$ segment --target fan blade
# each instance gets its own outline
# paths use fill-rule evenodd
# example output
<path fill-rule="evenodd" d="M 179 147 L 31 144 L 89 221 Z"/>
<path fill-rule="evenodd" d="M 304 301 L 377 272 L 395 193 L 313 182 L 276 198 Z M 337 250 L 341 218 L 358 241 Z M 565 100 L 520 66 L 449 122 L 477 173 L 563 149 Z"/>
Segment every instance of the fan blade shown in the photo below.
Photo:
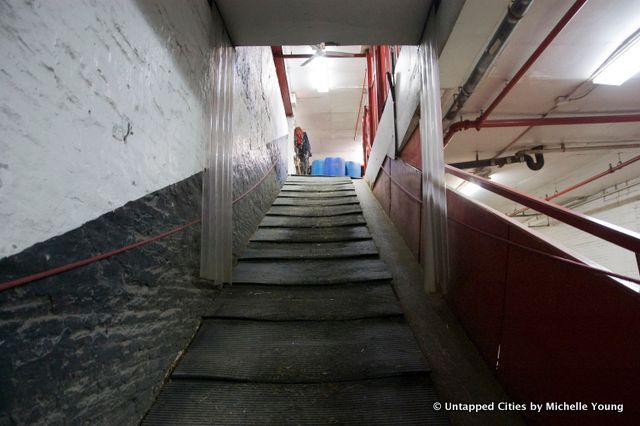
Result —
<path fill-rule="evenodd" d="M 316 55 L 315 55 L 311 57 L 301 64 L 301 67 L 305 66 L 315 59 L 318 56 Z"/>

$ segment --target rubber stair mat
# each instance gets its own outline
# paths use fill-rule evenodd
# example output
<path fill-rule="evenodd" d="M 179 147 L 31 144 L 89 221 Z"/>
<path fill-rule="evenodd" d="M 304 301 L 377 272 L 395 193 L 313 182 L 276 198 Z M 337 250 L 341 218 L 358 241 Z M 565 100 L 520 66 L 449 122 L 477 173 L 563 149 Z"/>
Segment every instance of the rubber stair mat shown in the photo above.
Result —
<path fill-rule="evenodd" d="M 348 227 L 309 228 L 267 228 L 259 227 L 252 237 L 250 241 L 281 242 L 312 242 L 316 243 L 323 242 L 351 241 L 371 239 L 371 236 L 366 226 L 358 226 Z"/>
<path fill-rule="evenodd" d="M 357 196 L 355 190 L 344 190 L 342 191 L 329 191 L 321 192 L 317 191 L 309 192 L 283 191 L 280 192 L 278 196 L 280 198 L 284 197 L 291 198 L 325 198 L 348 197 Z"/>
<path fill-rule="evenodd" d="M 428 367 L 412 332 L 402 316 L 337 321 L 260 321 L 236 319 L 205 319 L 191 344 L 172 374 L 172 378 L 198 378 L 277 383 L 329 382 L 367 379 L 428 372 Z"/>
<path fill-rule="evenodd" d="M 154 405 L 141 424 L 152 426 L 177 425 L 303 425 L 336 424 L 401 426 L 426 425 L 437 426 L 450 424 L 444 411 L 433 411 L 433 404 L 438 401 L 435 390 L 428 377 L 420 375 L 352 382 L 308 384 L 270 384 L 209 381 L 173 380 L 167 383 Z"/>
<path fill-rule="evenodd" d="M 355 205 L 343 205 L 323 207 L 317 206 L 278 206 L 276 205 L 271 207 L 267 213 L 267 215 L 274 216 L 286 216 L 309 217 L 319 217 L 336 216 L 348 214 L 361 213 L 362 210 L 359 204 Z"/>
<path fill-rule="evenodd" d="M 207 316 L 277 321 L 290 320 L 342 320 L 368 318 L 379 316 L 401 315 L 402 311 L 389 282 L 382 282 L 373 284 L 359 284 L 317 287 L 313 286 L 275 286 L 233 285 L 225 288 L 215 300 Z"/>
<path fill-rule="evenodd" d="M 319 176 L 315 177 L 293 176 L 290 176 L 286 179 L 286 183 L 314 184 L 344 184 L 351 183 L 351 178 L 347 177 L 323 177 Z"/>
<path fill-rule="evenodd" d="M 317 243 L 295 243 L 287 244 L 280 242 L 273 243 L 269 242 L 250 242 L 240 257 L 241 260 L 262 259 L 314 259 L 337 258 L 346 258 L 370 256 L 377 255 L 378 251 L 372 240 L 364 240 L 362 241 L 356 241 Z"/>
<path fill-rule="evenodd" d="M 300 206 L 331 206 L 338 205 L 359 204 L 359 199 L 355 196 L 351 197 L 340 197 L 317 199 L 293 198 L 287 197 L 277 198 L 273 203 L 273 205 Z"/>
<path fill-rule="evenodd" d="M 346 184 L 329 185 L 323 184 L 314 185 L 296 184 L 288 184 L 282 186 L 281 192 L 325 192 L 348 191 L 354 191 L 354 186 L 350 183 Z"/>
<path fill-rule="evenodd" d="M 323 217 L 306 217 L 284 216 L 265 216 L 260 224 L 261 227 L 280 227 L 303 228 L 315 228 L 336 227 L 356 225 L 364 225 L 367 223 L 361 214 L 350 214 L 352 215 L 347 215 Z"/>
<path fill-rule="evenodd" d="M 240 261 L 234 269 L 233 273 L 232 282 L 237 283 L 255 284 L 306 285 L 344 284 L 348 283 L 367 282 L 393 279 L 384 262 L 378 259 L 355 258 L 346 260 L 329 259 L 325 260 L 285 260 L 276 262 L 262 261 Z"/>

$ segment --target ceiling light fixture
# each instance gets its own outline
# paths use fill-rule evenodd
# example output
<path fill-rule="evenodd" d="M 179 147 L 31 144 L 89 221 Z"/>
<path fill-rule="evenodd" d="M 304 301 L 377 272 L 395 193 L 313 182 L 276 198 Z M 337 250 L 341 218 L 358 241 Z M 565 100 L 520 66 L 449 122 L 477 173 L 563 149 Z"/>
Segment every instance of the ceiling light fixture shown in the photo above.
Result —
<path fill-rule="evenodd" d="M 593 80 L 594 84 L 611 85 L 619 86 L 621 85 L 640 71 L 640 29 L 638 29 L 620 45 L 595 73 Z"/>

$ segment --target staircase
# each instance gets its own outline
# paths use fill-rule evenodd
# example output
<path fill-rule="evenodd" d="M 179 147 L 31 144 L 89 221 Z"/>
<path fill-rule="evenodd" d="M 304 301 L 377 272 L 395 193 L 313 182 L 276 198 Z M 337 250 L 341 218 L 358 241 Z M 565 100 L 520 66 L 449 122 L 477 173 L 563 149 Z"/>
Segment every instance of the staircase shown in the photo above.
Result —
<path fill-rule="evenodd" d="M 143 425 L 216 424 L 310 424 L 425 425 L 448 424 L 447 415 L 431 409 L 437 397 L 429 378 L 429 369 L 397 302 L 387 267 L 378 257 L 377 249 L 369 233 L 350 178 L 290 177 L 256 232 L 234 271 L 233 284 L 222 291 L 191 344 L 143 421 Z"/>

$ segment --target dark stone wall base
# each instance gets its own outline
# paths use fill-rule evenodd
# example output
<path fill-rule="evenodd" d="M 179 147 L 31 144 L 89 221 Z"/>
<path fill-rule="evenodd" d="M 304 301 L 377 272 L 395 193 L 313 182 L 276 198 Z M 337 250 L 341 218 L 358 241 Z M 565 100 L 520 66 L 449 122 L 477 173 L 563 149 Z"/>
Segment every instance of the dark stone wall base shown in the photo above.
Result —
<path fill-rule="evenodd" d="M 211 283 L 199 279 L 200 226 L 196 225 L 162 240 L 82 268 L 0 293 L 0 424 L 136 424 L 153 401 L 171 365 L 193 336 L 202 315 L 218 292 Z M 44 270 L 127 245 L 146 236 L 151 236 L 199 218 L 201 205 L 201 173 L 139 199 L 63 235 L 35 245 L 19 254 L 0 260 L 0 282 Z"/>

